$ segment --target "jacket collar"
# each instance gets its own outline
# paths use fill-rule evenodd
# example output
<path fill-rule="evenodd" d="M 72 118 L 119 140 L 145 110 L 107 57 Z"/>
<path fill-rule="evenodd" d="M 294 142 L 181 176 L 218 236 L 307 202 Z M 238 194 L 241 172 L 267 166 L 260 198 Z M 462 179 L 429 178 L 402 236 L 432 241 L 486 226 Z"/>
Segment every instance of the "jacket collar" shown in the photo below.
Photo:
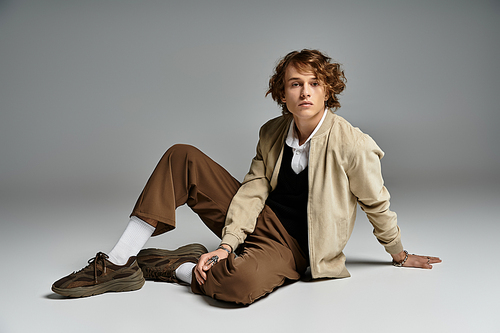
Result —
<path fill-rule="evenodd" d="M 337 115 L 328 109 L 326 110 L 327 114 L 324 120 L 322 125 L 311 139 L 312 140 L 313 140 L 322 136 L 330 132 L 330 130 L 332 127 L 335 121 L 336 121 Z"/>

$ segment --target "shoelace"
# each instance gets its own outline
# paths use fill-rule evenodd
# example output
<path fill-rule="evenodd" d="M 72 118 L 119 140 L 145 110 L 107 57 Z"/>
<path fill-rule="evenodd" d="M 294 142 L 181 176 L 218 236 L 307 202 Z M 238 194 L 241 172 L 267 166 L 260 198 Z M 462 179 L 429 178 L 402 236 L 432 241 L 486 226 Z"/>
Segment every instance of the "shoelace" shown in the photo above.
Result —
<path fill-rule="evenodd" d="M 88 260 L 88 264 L 94 264 L 94 283 L 97 284 L 97 262 L 100 261 L 102 262 L 103 274 L 107 273 L 106 272 L 106 266 L 105 259 L 107 259 L 110 257 L 104 253 L 100 252 L 98 252 L 95 257 Z"/>

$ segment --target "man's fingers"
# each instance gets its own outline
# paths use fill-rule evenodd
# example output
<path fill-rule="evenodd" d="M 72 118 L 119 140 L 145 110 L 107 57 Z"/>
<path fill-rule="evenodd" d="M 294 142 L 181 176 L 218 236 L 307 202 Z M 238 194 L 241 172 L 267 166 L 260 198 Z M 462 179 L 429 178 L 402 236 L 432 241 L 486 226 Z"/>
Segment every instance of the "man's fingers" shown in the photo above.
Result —
<path fill-rule="evenodd" d="M 439 263 L 441 262 L 441 259 L 437 257 L 424 256 L 416 255 L 410 255 L 410 256 L 408 260 L 404 266 L 409 267 L 413 267 L 427 269 L 432 269 L 432 264 Z"/>
<path fill-rule="evenodd" d="M 196 274 L 196 280 L 199 285 L 203 285 L 204 283 L 203 279 L 200 278 L 198 274 Z"/>
<path fill-rule="evenodd" d="M 202 255 L 199 260 L 195 268 L 195 276 L 198 283 L 198 284 L 202 285 L 204 282 L 206 278 L 206 274 L 204 272 L 202 268 L 205 263 L 207 260 L 205 255 Z"/>
<path fill-rule="evenodd" d="M 200 265 L 197 265 L 195 268 L 195 276 L 198 283 L 198 284 L 202 285 L 205 281 L 206 279 L 206 275 L 204 271 L 203 270 Z"/>
<path fill-rule="evenodd" d="M 197 281 L 197 282 L 199 285 L 203 285 L 204 284 L 204 280 L 200 275 L 199 271 L 196 268 L 195 271 L 195 277 Z"/>

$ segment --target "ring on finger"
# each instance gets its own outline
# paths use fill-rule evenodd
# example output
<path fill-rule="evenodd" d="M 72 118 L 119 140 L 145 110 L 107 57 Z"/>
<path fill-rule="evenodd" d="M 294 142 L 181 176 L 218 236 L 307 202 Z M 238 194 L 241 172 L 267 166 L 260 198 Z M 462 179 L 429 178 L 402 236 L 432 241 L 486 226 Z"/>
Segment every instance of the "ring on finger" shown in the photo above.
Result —
<path fill-rule="evenodd" d="M 211 264 L 212 266 L 216 263 L 217 263 L 219 259 L 220 258 L 216 255 L 212 257 L 207 261 L 206 265 L 207 265 Z"/>

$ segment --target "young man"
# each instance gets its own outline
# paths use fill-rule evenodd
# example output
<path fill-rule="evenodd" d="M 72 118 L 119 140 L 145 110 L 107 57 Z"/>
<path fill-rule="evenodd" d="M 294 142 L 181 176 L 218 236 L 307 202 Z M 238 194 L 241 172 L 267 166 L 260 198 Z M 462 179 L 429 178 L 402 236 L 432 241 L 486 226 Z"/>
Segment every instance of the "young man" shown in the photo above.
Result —
<path fill-rule="evenodd" d="M 436 257 L 410 255 L 403 249 L 395 213 L 389 210 L 389 194 L 383 183 L 380 166 L 383 153 L 373 140 L 332 111 L 341 106 L 337 97 L 345 89 L 345 76 L 339 65 L 315 49 L 290 52 L 279 62 L 270 80 L 268 93 L 282 107 L 283 115 L 268 122 L 261 128 L 256 154 L 242 184 L 207 156 L 192 146 L 176 145 L 170 148 L 161 159 L 137 201 L 126 230 L 109 255 L 99 252 L 86 267 L 55 282 L 52 287 L 53 292 L 70 297 L 83 297 L 111 291 L 127 291 L 140 289 L 144 283 L 144 278 L 169 282 L 189 283 L 193 292 L 229 302 L 249 304 L 283 284 L 287 280 L 298 280 L 309 266 L 313 278 L 340 278 L 350 276 L 345 266 L 345 257 L 342 252 L 353 229 L 357 204 L 361 206 L 373 225 L 375 236 L 391 256 L 396 266 L 431 269 L 434 263 L 442 262 Z M 156 249 L 141 249 L 149 237 L 175 228 L 175 208 L 186 203 L 199 215 L 201 219 L 221 240 L 219 248 L 209 253 L 201 244 L 190 244 L 173 251 Z"/>

